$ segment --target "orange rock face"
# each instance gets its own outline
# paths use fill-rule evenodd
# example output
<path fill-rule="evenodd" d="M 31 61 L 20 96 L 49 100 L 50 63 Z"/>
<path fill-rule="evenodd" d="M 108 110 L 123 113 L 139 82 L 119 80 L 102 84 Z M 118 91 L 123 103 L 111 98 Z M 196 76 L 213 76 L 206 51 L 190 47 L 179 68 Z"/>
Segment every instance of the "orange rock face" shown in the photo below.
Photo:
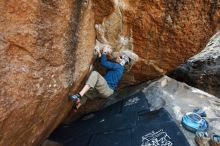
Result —
<path fill-rule="evenodd" d="M 116 49 L 114 50 L 128 49 L 132 50 L 140 56 L 140 60 L 133 68 L 130 73 L 126 73 L 126 80 L 137 82 L 149 79 L 152 79 L 173 69 L 178 65 L 185 62 L 187 58 L 191 57 L 203 48 L 207 41 L 220 27 L 220 15 L 219 17 L 220 9 L 220 1 L 204 1 L 200 0 L 192 1 L 181 1 L 183 0 L 175 1 L 171 0 L 165 1 L 149 1 L 137 0 L 133 1 L 127 0 L 112 0 L 114 11 L 103 18 L 103 21 L 99 24 L 103 27 L 105 34 L 104 32 L 105 41 L 103 41 L 103 37 L 97 39 L 103 42 L 111 44 Z M 112 9 L 112 4 L 108 5 L 108 2 L 102 0 L 98 3 L 104 2 L 101 5 L 107 4 L 105 8 L 94 5 L 99 9 Z M 126 38 L 128 41 L 121 41 L 121 38 Z M 96 15 L 101 15 L 97 13 L 105 10 L 96 11 Z M 99 19 L 95 22 L 99 22 L 100 18 Z"/>
<path fill-rule="evenodd" d="M 71 105 L 68 101 L 67 96 L 73 86 L 75 91 L 79 86 L 81 81 L 86 74 L 91 63 L 95 39 L 94 20 L 94 16 L 90 2 L 80 2 L 76 0 L 41 0 L 37 1 L 33 0 L 28 1 L 6 0 L 0 2 L 0 57 L 0 86 L 1 90 L 0 99 L 0 146 L 6 146 L 39 145 L 39 143 L 51 133 L 54 128 L 58 125 L 71 109 Z"/>

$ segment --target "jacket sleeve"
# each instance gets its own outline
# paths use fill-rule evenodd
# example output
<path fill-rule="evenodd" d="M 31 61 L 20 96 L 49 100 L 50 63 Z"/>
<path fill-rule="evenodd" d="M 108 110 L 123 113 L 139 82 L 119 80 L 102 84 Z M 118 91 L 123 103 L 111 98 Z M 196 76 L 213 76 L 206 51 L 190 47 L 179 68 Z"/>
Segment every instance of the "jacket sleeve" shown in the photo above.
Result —
<path fill-rule="evenodd" d="M 119 68 L 120 68 L 120 64 L 111 62 L 107 60 L 106 54 L 102 54 L 100 61 L 100 63 L 104 68 L 108 69 L 115 70 Z"/>

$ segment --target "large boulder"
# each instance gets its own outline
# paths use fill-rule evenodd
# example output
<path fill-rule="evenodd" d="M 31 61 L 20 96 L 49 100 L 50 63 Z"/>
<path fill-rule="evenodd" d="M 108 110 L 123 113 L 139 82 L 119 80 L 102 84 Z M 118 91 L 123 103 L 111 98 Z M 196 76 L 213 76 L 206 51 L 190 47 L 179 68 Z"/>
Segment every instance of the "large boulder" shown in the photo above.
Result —
<path fill-rule="evenodd" d="M 71 109 L 71 105 L 67 98 L 67 94 L 72 90 L 79 88 L 81 82 L 86 74 L 91 63 L 95 40 L 94 15 L 90 2 L 75 0 L 32 0 L 28 1 L 22 0 L 1 0 L 0 3 L 0 68 L 0 86 L 1 90 L 0 99 L 0 146 L 6 146 L 39 145 L 40 142 L 49 135 L 54 128 L 58 125 Z"/>
<path fill-rule="evenodd" d="M 204 49 L 198 54 L 190 58 L 186 63 L 181 65 L 176 69 L 170 73 L 168 74 L 172 77 L 178 80 L 186 83 L 192 86 L 196 87 L 214 95 L 220 98 L 220 89 L 219 91 L 220 85 L 220 31 L 218 31 L 210 40 L 209 42 Z"/>
<path fill-rule="evenodd" d="M 109 44 L 113 46 L 114 50 L 118 51 L 124 49 L 128 49 L 134 51 L 140 58 L 139 62 L 134 65 L 132 70 L 124 76 L 125 78 L 123 83 L 140 82 L 140 81 L 152 79 L 160 75 L 172 70 L 177 66 L 186 61 L 190 57 L 198 53 L 203 47 L 211 36 L 215 33 L 216 29 L 220 28 L 219 22 L 220 18 L 220 1 L 210 1 L 212 0 L 204 1 L 199 0 L 193 1 L 187 1 L 181 0 L 175 1 L 171 0 L 161 1 L 163 0 L 155 1 L 148 1 L 138 0 L 134 1 L 124 0 L 93 0 L 95 9 L 95 19 L 97 35 L 97 38 L 100 42 Z"/>

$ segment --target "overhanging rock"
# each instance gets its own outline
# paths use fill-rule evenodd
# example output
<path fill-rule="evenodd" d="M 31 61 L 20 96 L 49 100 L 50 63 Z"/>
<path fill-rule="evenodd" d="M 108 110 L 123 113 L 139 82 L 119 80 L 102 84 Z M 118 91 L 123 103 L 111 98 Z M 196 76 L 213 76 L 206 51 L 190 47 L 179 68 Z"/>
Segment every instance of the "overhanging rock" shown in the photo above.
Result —
<path fill-rule="evenodd" d="M 208 44 L 206 46 L 201 52 L 194 56 L 189 59 L 186 63 L 181 65 L 176 69 L 169 74 L 172 77 L 178 80 L 186 83 L 194 87 L 198 88 L 216 96 L 220 99 L 220 89 L 219 91 L 220 83 L 220 31 L 218 31 L 210 40 Z"/>

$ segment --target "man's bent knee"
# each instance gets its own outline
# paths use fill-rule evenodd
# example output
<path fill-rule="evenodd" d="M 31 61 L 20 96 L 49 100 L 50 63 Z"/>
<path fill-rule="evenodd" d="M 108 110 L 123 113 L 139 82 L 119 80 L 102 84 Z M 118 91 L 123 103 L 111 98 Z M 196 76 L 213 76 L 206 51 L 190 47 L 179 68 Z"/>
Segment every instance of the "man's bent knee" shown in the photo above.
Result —
<path fill-rule="evenodd" d="M 111 89 L 107 89 L 102 93 L 100 94 L 102 94 L 102 98 L 107 98 L 113 94 L 115 92 Z"/>

